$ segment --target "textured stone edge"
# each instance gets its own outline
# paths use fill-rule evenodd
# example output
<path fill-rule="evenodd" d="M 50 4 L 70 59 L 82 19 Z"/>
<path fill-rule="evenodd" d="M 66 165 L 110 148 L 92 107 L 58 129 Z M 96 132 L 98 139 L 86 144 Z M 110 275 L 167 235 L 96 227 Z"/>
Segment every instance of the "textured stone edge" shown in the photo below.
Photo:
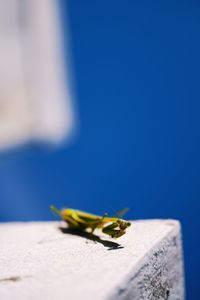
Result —
<path fill-rule="evenodd" d="M 172 228 L 168 234 L 154 245 L 149 253 L 144 257 L 140 261 L 124 279 L 116 289 L 107 299 L 110 300 L 140 300 L 144 299 L 153 300 L 159 300 L 163 299 L 172 300 L 181 300 L 185 299 L 184 280 L 184 274 L 183 253 L 182 249 L 181 226 L 179 222 L 174 220 L 165 221 Z"/>

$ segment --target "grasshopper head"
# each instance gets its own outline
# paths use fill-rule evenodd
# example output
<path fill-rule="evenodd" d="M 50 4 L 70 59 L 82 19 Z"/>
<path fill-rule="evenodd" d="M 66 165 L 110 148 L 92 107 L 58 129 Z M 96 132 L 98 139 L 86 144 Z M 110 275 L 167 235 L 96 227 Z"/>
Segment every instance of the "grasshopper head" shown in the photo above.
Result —
<path fill-rule="evenodd" d="M 118 221 L 118 225 L 121 230 L 125 230 L 126 228 L 131 226 L 131 223 L 127 221 L 119 219 Z"/>

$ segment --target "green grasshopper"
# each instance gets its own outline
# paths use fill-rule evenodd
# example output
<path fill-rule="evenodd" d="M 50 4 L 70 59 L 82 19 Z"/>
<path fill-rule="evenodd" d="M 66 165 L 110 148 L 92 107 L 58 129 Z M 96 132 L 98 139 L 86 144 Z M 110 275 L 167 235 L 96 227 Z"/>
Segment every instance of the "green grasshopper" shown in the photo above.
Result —
<path fill-rule="evenodd" d="M 92 214 L 82 211 L 69 208 L 65 208 L 59 211 L 56 207 L 52 206 L 51 205 L 51 210 L 56 213 L 68 224 L 69 228 L 74 229 L 81 231 L 85 231 L 90 230 L 91 234 L 93 234 L 94 230 L 97 229 L 101 229 L 103 233 L 107 234 L 113 238 L 118 238 L 125 234 L 126 233 L 125 229 L 131 225 L 131 223 L 125 220 L 121 219 L 116 216 L 117 217 L 108 217 L 106 213 L 102 217 L 97 215 Z M 116 215 L 122 215 L 126 213 L 127 209 L 123 210 Z"/>

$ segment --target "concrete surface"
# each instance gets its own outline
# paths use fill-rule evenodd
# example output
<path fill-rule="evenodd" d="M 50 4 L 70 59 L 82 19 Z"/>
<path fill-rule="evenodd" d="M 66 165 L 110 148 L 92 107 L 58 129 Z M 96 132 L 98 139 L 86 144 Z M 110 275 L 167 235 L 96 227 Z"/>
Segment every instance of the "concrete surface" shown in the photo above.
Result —
<path fill-rule="evenodd" d="M 50 300 L 59 299 L 111 300 L 116 299 L 151 299 L 168 299 L 173 300 L 184 299 L 184 288 L 180 226 L 178 222 L 173 220 L 149 220 L 147 221 L 135 221 L 124 236 L 116 240 L 112 239 L 96 231 L 96 235 L 100 234 L 101 239 L 97 237 L 92 240 L 86 236 L 79 236 L 69 232 L 63 233 L 58 227 L 63 223 L 53 222 L 7 223 L 0 225 L 0 300 L 27 300 L 46 299 Z"/>

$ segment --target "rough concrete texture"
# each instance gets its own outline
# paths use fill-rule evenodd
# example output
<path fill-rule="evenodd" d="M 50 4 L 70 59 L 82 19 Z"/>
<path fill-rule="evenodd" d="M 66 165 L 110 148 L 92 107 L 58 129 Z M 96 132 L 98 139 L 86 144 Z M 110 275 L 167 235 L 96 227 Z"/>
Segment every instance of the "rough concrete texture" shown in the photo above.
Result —
<path fill-rule="evenodd" d="M 82 299 L 86 300 L 143 299 L 166 299 L 173 300 L 184 299 L 184 288 L 180 226 L 178 222 L 173 220 L 149 220 L 147 221 L 135 221 L 124 236 L 116 240 L 111 239 L 97 231 L 96 233 L 100 238 L 89 239 L 88 235 L 79 236 L 69 232 L 64 233 L 59 229 L 60 223 L 52 222 L 10 223 L 0 225 L 0 300 L 27 300 L 46 299 L 51 300 Z"/>

